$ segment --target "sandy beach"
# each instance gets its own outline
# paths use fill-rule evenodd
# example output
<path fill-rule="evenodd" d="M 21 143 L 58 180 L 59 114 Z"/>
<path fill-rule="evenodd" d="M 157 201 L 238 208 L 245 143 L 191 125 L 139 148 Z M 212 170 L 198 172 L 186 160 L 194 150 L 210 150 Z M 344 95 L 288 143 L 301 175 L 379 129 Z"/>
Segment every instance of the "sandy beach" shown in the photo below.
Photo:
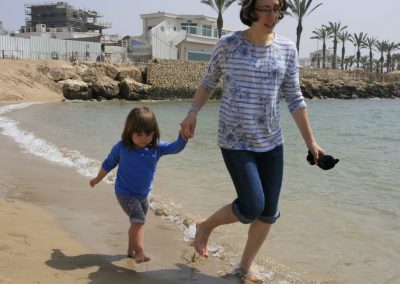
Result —
<path fill-rule="evenodd" d="M 146 227 L 145 249 L 152 260 L 144 264 L 137 264 L 131 259 L 126 258 L 126 251 L 128 222 L 115 200 L 112 185 L 102 183 L 94 190 L 89 187 L 87 179 L 81 176 L 73 170 L 39 158 L 24 152 L 7 136 L 0 134 L 0 225 L 0 283 L 162 283 L 239 283 L 237 279 L 220 277 L 230 269 L 222 260 L 212 257 L 206 260 L 193 259 L 194 250 L 190 243 L 183 240 L 183 234 L 174 224 L 155 216 L 153 211 L 149 212 Z M 0 60 L 0 105 L 32 101 L 56 101 L 62 99 L 62 95 L 48 87 L 46 78 L 39 78 L 35 74 L 35 65 L 39 62 Z"/>

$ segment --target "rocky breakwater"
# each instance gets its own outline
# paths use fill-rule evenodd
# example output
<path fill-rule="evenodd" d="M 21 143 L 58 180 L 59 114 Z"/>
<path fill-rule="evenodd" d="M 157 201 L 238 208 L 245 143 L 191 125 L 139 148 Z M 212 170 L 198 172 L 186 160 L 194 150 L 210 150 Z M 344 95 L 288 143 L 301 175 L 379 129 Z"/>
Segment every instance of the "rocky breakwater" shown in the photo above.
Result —
<path fill-rule="evenodd" d="M 387 83 L 381 82 L 375 82 L 364 80 L 352 80 L 330 79 L 301 78 L 301 89 L 305 98 L 311 99 L 315 98 L 324 99 L 328 98 L 341 99 L 373 98 L 400 98 L 400 81 Z"/>
<path fill-rule="evenodd" d="M 79 62 L 71 65 L 65 64 L 58 66 L 44 64 L 38 65 L 38 70 L 52 80 L 58 83 L 66 99 L 94 100 L 113 99 L 138 100 L 189 99 L 193 97 L 206 71 L 209 62 L 173 60 L 155 60 L 150 61 L 143 67 L 139 67 L 129 64 L 113 64 L 93 62 Z M 301 76 L 300 85 L 304 96 L 309 99 L 317 98 L 322 99 L 330 98 L 341 99 L 374 98 L 400 98 L 400 81 L 397 77 L 389 82 L 384 83 L 371 80 L 327 78 L 321 78 L 320 74 L 310 76 Z M 212 98 L 219 99 L 221 94 L 221 81 Z"/>
<path fill-rule="evenodd" d="M 75 99 L 86 100 L 120 99 L 133 100 L 147 99 L 151 87 L 143 83 L 143 70 L 133 65 L 121 64 L 120 65 L 94 62 L 80 62 L 69 66 L 54 66 L 42 65 L 38 66 L 38 70 L 49 78 L 56 82 L 61 86 L 62 92 L 65 98 L 73 100 Z"/>
<path fill-rule="evenodd" d="M 166 99 L 188 99 L 193 97 L 207 68 L 208 62 L 187 61 L 175 60 L 158 60 L 156 59 L 148 62 L 144 68 L 140 68 L 130 64 L 112 64 L 93 62 L 79 62 L 70 66 L 50 67 L 44 64 L 39 66 L 39 71 L 60 85 L 65 98 L 71 100 L 75 99 L 84 100 L 122 99 L 131 100 L 144 100 L 151 99 L 155 100 Z M 219 87 L 214 94 L 212 98 L 219 98 L 222 89 Z"/>

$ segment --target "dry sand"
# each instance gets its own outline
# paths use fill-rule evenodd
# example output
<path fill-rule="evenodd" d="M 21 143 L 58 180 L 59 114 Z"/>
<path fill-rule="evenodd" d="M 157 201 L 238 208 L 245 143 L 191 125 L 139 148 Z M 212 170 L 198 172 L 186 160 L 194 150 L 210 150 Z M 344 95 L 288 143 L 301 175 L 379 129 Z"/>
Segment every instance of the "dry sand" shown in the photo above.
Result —
<path fill-rule="evenodd" d="M 8 137 L 0 134 L 0 283 L 197 283 L 240 283 L 237 279 L 220 277 L 221 273 L 228 271 L 229 267 L 222 261 L 214 257 L 204 260 L 192 261 L 193 247 L 187 242 L 183 242 L 183 234 L 172 224 L 155 216 L 153 212 L 149 213 L 146 231 L 145 249 L 152 260 L 144 264 L 135 264 L 133 260 L 125 257 L 128 222 L 115 201 L 112 186 L 102 183 L 93 191 L 88 184 L 88 179 L 79 175 L 73 170 L 41 159 L 30 154 L 25 153 Z M 16 60 L 0 60 L 0 104 L 18 103 L 24 101 L 50 101 L 61 100 L 62 96 L 44 76 L 37 74 L 36 65 L 44 61 Z M 45 64 L 66 64 L 68 63 L 51 61 Z"/>

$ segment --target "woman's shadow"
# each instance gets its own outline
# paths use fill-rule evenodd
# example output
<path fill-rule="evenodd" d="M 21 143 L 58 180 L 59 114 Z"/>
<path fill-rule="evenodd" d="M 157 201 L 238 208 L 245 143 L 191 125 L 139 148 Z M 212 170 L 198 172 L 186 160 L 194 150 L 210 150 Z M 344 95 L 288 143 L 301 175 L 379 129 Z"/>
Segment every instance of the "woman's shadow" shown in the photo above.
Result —
<path fill-rule="evenodd" d="M 164 269 L 141 272 L 136 272 L 132 266 L 132 269 L 112 264 L 126 258 L 126 255 L 85 254 L 73 256 L 67 256 L 59 249 L 53 249 L 50 260 L 46 261 L 46 265 L 59 270 L 69 270 L 83 269 L 91 267 L 98 267 L 97 271 L 91 273 L 86 277 L 91 281 L 88 283 L 139 283 L 143 284 L 152 283 L 168 284 L 189 283 L 241 283 L 238 279 L 211 276 L 203 273 L 189 265 L 180 263 L 175 264 L 177 269 Z"/>

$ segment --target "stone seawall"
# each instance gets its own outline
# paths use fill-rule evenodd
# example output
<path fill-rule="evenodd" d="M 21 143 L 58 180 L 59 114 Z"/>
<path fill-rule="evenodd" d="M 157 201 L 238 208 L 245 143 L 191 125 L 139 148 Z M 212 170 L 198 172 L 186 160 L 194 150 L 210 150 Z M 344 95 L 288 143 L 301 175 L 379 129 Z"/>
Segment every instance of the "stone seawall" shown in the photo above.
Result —
<path fill-rule="evenodd" d="M 174 60 L 153 60 L 146 64 L 146 84 L 151 85 L 150 97 L 154 97 L 158 99 L 182 99 L 193 98 L 196 90 L 199 86 L 208 66 L 208 62 Z M 221 90 L 220 85 L 214 93 L 212 98 L 220 98 Z"/>
<path fill-rule="evenodd" d="M 78 62 L 74 64 L 58 61 L 26 61 L 20 60 L 16 62 L 2 61 L 3 65 L 7 63 L 12 67 L 2 70 L 3 83 L 11 83 L 7 89 L 13 89 L 10 76 L 24 82 L 31 77 L 33 81 L 47 82 L 45 86 L 52 86 L 52 90 L 57 91 L 61 90 L 65 99 L 96 100 L 109 100 L 113 99 L 138 100 L 191 99 L 199 86 L 208 66 L 208 62 L 172 60 L 159 60 L 155 59 L 140 67 L 129 64 L 115 64 L 92 62 Z M 400 98 L 400 81 L 394 76 L 390 82 L 379 82 L 373 79 L 351 79 L 335 77 L 321 78 L 320 74 L 327 73 L 325 69 L 314 70 L 315 76 L 307 76 L 303 74 L 300 83 L 303 94 L 307 99 L 318 98 L 354 99 L 359 98 Z M 221 81 L 211 98 L 218 100 L 221 96 L 221 88 Z M 342 71 L 334 70 L 338 74 L 347 75 Z M 18 66 L 23 69 L 10 68 Z M 43 78 L 38 81 L 32 78 Z M 392 76 L 389 72 L 386 76 Z"/>
<path fill-rule="evenodd" d="M 174 60 L 155 60 L 147 63 L 146 84 L 151 86 L 149 98 L 160 99 L 180 99 L 192 98 L 202 79 L 209 62 L 186 61 Z M 368 98 L 400 98 L 400 81 L 388 82 L 374 82 L 370 80 L 359 80 L 344 79 L 337 75 L 339 79 L 329 78 L 317 78 L 321 76 L 313 78 L 308 77 L 306 78 L 300 78 L 300 84 L 304 97 L 310 99 L 317 98 L 321 99 L 328 98 L 345 99 Z M 214 93 L 213 98 L 220 98 L 222 85 L 220 81 L 219 87 Z M 319 72 L 326 73 L 326 70 L 320 69 Z M 332 70 L 337 73 L 344 72 L 339 70 Z"/>

